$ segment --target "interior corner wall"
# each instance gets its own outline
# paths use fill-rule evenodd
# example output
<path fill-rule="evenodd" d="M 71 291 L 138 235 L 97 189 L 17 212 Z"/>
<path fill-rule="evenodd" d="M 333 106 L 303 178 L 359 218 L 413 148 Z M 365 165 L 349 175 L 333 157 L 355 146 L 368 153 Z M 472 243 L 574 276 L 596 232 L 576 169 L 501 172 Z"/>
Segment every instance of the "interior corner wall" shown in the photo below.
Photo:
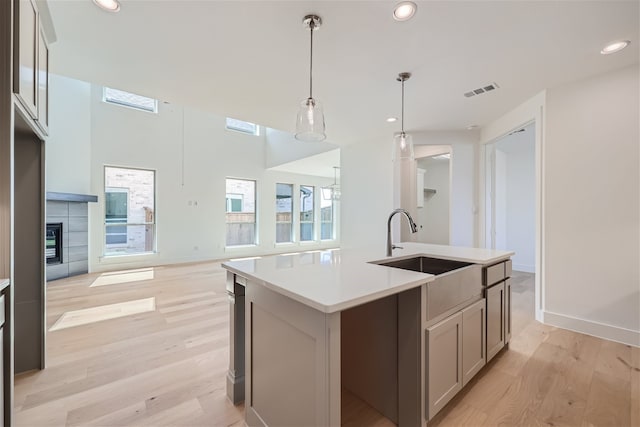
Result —
<path fill-rule="evenodd" d="M 640 345 L 640 219 L 640 187 L 639 136 L 640 120 L 639 95 L 639 69 L 637 65 L 547 90 L 545 146 L 544 154 L 545 192 L 544 208 L 545 234 L 544 264 L 546 269 L 545 322 L 631 344 Z"/>
<path fill-rule="evenodd" d="M 49 86 L 50 94 L 50 112 L 49 135 L 45 143 L 46 157 L 46 191 L 85 194 L 90 193 L 91 123 L 90 84 L 51 73 Z"/>

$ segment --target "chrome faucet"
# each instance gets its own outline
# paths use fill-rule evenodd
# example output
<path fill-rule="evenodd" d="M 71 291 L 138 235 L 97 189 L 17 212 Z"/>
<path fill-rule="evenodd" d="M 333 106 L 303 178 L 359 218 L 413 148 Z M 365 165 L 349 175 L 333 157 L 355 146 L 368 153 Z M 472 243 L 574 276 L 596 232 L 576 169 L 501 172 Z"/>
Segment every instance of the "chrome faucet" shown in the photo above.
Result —
<path fill-rule="evenodd" d="M 406 210 L 402 209 L 395 209 L 389 216 L 388 220 L 387 235 L 387 244 L 386 242 L 387 250 L 387 256 L 392 256 L 392 250 L 397 248 L 402 249 L 402 247 L 393 245 L 391 237 L 391 222 L 394 215 L 398 213 L 401 213 L 405 215 L 409 223 L 412 233 L 417 233 L 417 227 L 415 223 L 410 215 Z"/>

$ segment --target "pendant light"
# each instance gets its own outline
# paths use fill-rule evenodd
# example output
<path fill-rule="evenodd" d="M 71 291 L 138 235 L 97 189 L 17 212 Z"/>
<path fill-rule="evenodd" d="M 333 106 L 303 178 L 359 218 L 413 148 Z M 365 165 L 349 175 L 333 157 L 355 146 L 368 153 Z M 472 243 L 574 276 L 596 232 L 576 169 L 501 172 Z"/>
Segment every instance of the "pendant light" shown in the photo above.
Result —
<path fill-rule="evenodd" d="M 394 135 L 392 158 L 393 161 L 402 160 L 414 160 L 414 149 L 411 135 L 406 134 L 404 130 L 404 82 L 411 77 L 411 73 L 403 72 L 398 75 L 397 80 L 402 83 L 402 99 L 401 122 L 401 132 Z"/>
<path fill-rule="evenodd" d="M 313 60 L 313 34 L 315 30 L 319 29 L 322 24 L 321 18 L 316 15 L 306 15 L 303 20 L 304 26 L 310 30 L 310 60 L 309 97 L 302 101 L 297 117 L 295 139 L 307 142 L 317 142 L 325 140 L 326 136 L 325 131 L 325 124 L 322 106 L 319 101 L 315 100 L 312 95 L 313 82 L 312 78 Z"/>
<path fill-rule="evenodd" d="M 341 197 L 341 191 L 340 186 L 337 182 L 337 172 L 340 168 L 336 166 L 334 166 L 334 183 L 330 186 L 331 190 L 331 199 L 335 201 L 339 201 Z"/>

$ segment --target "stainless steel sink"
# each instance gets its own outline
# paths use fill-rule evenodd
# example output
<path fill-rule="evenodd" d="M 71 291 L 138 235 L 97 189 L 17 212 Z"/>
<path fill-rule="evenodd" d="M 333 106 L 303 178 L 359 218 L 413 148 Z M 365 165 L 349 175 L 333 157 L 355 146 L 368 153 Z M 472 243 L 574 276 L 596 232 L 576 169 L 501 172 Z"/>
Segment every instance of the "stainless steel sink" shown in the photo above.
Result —
<path fill-rule="evenodd" d="M 439 275 L 472 265 L 474 264 L 470 263 L 420 256 L 418 257 L 410 258 L 380 263 L 380 265 L 426 273 L 435 275 Z"/>
<path fill-rule="evenodd" d="M 475 301 L 481 299 L 483 290 L 481 275 L 482 267 L 476 264 L 421 256 L 375 263 L 384 266 L 403 269 L 432 274 L 436 276 L 435 280 L 426 284 L 426 320 L 430 321 L 435 319 L 439 320 Z"/>

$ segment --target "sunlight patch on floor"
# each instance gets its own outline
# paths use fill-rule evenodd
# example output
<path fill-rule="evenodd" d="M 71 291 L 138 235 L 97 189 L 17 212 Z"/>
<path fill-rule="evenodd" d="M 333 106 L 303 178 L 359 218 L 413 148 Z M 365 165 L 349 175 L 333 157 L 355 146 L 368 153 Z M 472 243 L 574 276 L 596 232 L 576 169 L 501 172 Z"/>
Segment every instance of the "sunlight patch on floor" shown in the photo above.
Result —
<path fill-rule="evenodd" d="M 146 280 L 150 280 L 154 279 L 154 268 L 144 268 L 140 269 L 105 273 L 101 274 L 89 287 L 93 287 L 117 284 L 127 283 Z"/>
<path fill-rule="evenodd" d="M 155 297 L 148 298 L 100 306 L 84 309 L 65 312 L 48 331 L 54 331 L 101 321 L 123 317 L 136 314 L 154 311 L 156 308 Z"/>

